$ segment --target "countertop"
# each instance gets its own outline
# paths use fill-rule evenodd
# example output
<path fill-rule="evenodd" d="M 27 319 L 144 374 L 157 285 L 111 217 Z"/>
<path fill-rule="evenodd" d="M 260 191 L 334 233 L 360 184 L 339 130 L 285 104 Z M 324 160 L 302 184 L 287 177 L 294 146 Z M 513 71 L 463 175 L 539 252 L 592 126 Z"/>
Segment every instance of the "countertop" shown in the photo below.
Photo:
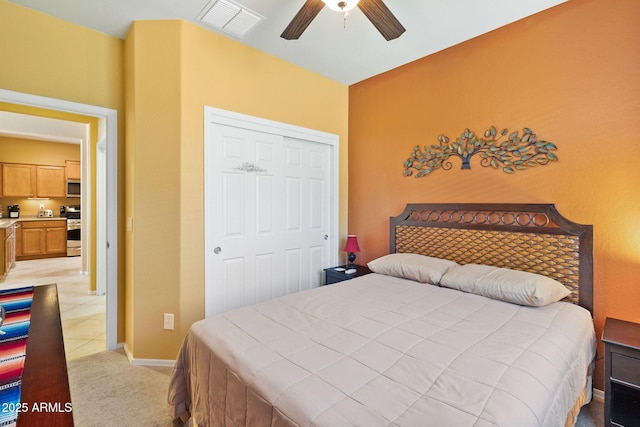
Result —
<path fill-rule="evenodd" d="M 4 218 L 4 217 L 0 219 L 0 229 L 4 229 L 9 227 L 19 221 L 39 221 L 43 220 L 47 221 L 52 220 L 65 220 L 68 218 L 58 216 L 56 217 L 41 217 L 26 215 L 28 216 L 21 216 L 18 218 Z"/>

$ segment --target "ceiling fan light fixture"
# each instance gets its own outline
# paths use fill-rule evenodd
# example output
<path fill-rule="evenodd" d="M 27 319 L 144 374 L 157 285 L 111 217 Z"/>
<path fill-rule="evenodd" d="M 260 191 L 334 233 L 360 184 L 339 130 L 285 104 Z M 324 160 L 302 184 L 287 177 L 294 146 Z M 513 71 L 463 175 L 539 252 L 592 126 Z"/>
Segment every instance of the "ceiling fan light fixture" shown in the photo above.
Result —
<path fill-rule="evenodd" d="M 325 4 L 327 6 L 331 9 L 338 12 L 346 12 L 354 8 L 358 4 L 359 0 L 322 0 Z"/>
<path fill-rule="evenodd" d="M 298 39 L 309 25 L 326 5 L 331 9 L 342 13 L 346 23 L 347 12 L 357 6 L 368 19 L 387 41 L 395 39 L 404 33 L 406 30 L 394 15 L 386 6 L 382 0 L 366 0 L 361 3 L 357 0 L 306 0 L 304 4 L 285 29 L 281 35 L 284 40 L 294 40 Z"/>

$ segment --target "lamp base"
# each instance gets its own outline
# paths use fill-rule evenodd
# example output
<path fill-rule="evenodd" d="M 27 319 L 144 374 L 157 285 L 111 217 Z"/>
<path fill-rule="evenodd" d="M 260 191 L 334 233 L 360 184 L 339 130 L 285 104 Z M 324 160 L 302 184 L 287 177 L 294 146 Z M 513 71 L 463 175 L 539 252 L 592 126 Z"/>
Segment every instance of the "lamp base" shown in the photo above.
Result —
<path fill-rule="evenodd" d="M 348 255 L 347 260 L 348 258 L 348 266 L 350 266 L 350 267 L 354 265 L 354 260 L 355 262 L 356 257 L 355 253 L 351 252 L 349 252 Z"/>

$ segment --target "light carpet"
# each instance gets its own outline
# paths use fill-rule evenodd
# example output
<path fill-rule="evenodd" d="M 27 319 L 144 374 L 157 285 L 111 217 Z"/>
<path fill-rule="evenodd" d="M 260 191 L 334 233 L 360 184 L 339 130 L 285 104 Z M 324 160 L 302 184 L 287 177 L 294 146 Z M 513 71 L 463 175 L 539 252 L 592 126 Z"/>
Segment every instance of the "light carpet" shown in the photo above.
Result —
<path fill-rule="evenodd" d="M 172 427 L 173 425 L 167 410 L 167 395 L 169 380 L 172 368 L 168 367 L 154 367 L 131 365 L 123 351 L 106 351 L 68 361 L 68 372 L 75 427 L 152 426 Z"/>

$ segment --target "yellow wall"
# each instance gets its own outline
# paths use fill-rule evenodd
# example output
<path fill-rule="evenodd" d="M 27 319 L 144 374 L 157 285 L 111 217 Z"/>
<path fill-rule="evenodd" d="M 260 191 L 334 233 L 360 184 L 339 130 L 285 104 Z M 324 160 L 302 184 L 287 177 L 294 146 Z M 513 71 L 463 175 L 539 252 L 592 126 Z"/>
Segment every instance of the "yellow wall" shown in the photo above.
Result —
<path fill-rule="evenodd" d="M 636 25 L 640 12 L 640 3 L 635 0 L 583 0 L 568 2 L 480 37 L 350 87 L 349 232 L 358 234 L 361 252 L 359 259 L 365 262 L 388 252 L 388 217 L 399 215 L 407 202 L 504 202 L 555 203 L 561 214 L 577 222 L 594 225 L 595 325 L 599 337 L 606 316 L 640 322 L 640 288 L 637 284 L 640 268 L 640 169 L 637 164 L 640 157 L 640 77 L 640 26 Z M 452 171 L 439 170 L 424 178 L 403 177 L 403 165 L 415 145 L 435 144 L 442 133 L 455 140 L 467 127 L 481 135 L 491 125 L 512 130 L 530 127 L 543 139 L 553 141 L 558 147 L 559 162 L 508 175 L 501 171 L 480 167 L 479 158 L 471 159 L 471 170 L 460 170 L 460 160 L 453 160 Z M 602 364 L 599 360 L 596 386 L 602 390 Z"/>
<path fill-rule="evenodd" d="M 49 16 L 4 0 L 0 0 L 0 63 L 2 67 L 0 74 L 0 88 L 13 91 L 104 107 L 118 110 L 119 117 L 123 118 L 123 41 L 119 39 Z M 0 103 L 0 109 L 19 113 L 39 115 L 90 124 L 92 144 L 97 143 L 97 119 L 63 112 L 49 111 L 31 107 Z M 119 340 L 124 340 L 124 281 L 119 279 L 119 309 L 120 327 L 118 333 Z M 124 194 L 123 153 L 121 149 L 119 157 L 120 169 L 119 173 L 120 197 Z M 95 249 L 90 262 L 92 289 L 95 289 Z M 124 143 L 124 121 L 119 119 L 119 142 Z M 121 262 L 119 276 L 123 275 L 125 262 Z M 95 156 L 92 160 L 91 170 L 95 171 Z M 95 223 L 95 205 L 92 209 Z M 95 241 L 95 228 L 92 232 Z M 124 236 L 122 229 L 119 233 Z"/>
<path fill-rule="evenodd" d="M 167 337 L 176 334 L 162 330 L 163 313 L 175 313 L 178 319 L 182 315 L 175 306 L 175 292 L 183 286 L 180 282 L 180 223 L 179 188 L 182 172 L 180 168 L 180 95 L 181 89 L 180 72 L 180 21 L 147 21 L 143 23 L 135 23 L 127 38 L 126 45 L 127 58 L 131 60 L 127 65 L 127 169 L 132 171 L 126 187 L 127 197 L 126 216 L 134 220 L 133 233 L 127 234 L 127 265 L 126 269 L 127 289 L 127 349 L 136 357 L 171 359 L 178 345 L 171 345 Z M 183 336 L 187 330 L 180 330 Z"/>
<path fill-rule="evenodd" d="M 80 147 L 78 144 L 60 143 L 28 139 L 0 136 L 0 162 L 21 163 L 45 165 L 65 166 L 65 160 L 73 160 L 80 161 Z"/>
<path fill-rule="evenodd" d="M 122 106 L 122 40 L 61 20 L 49 16 L 4 0 L 0 0 L 0 39 L 2 43 L 0 51 L 0 62 L 2 69 L 0 76 L 0 87 L 16 91 L 117 109 Z"/>
<path fill-rule="evenodd" d="M 204 316 L 204 220 L 203 107 L 207 105 L 332 133 L 340 135 L 341 153 L 341 234 L 346 233 L 346 173 L 348 88 L 340 84 L 183 21 L 140 21 L 135 23 L 126 40 L 127 130 L 127 168 L 128 174 L 126 215 L 134 218 L 134 231 L 127 236 L 127 302 L 127 346 L 137 358 L 173 358 L 190 324 Z M 167 332 L 162 329 L 162 313 L 176 313 L 176 330 Z"/>
<path fill-rule="evenodd" d="M 3 70 L 0 74 L 0 88 L 116 109 L 119 119 L 120 242 L 125 242 L 121 247 L 119 290 L 119 340 L 125 342 L 135 358 L 173 359 L 189 325 L 204 315 L 203 198 L 203 106 L 208 105 L 337 134 L 340 138 L 340 233 L 346 233 L 348 88 L 344 86 L 196 26 L 178 21 L 161 22 L 139 21 L 124 41 L 0 0 L 0 40 L 5 40 L 0 55 Z M 176 313 L 176 331 L 162 331 L 162 314 L 166 312 Z M 126 232 L 127 217 L 133 218 L 133 232 Z"/>

